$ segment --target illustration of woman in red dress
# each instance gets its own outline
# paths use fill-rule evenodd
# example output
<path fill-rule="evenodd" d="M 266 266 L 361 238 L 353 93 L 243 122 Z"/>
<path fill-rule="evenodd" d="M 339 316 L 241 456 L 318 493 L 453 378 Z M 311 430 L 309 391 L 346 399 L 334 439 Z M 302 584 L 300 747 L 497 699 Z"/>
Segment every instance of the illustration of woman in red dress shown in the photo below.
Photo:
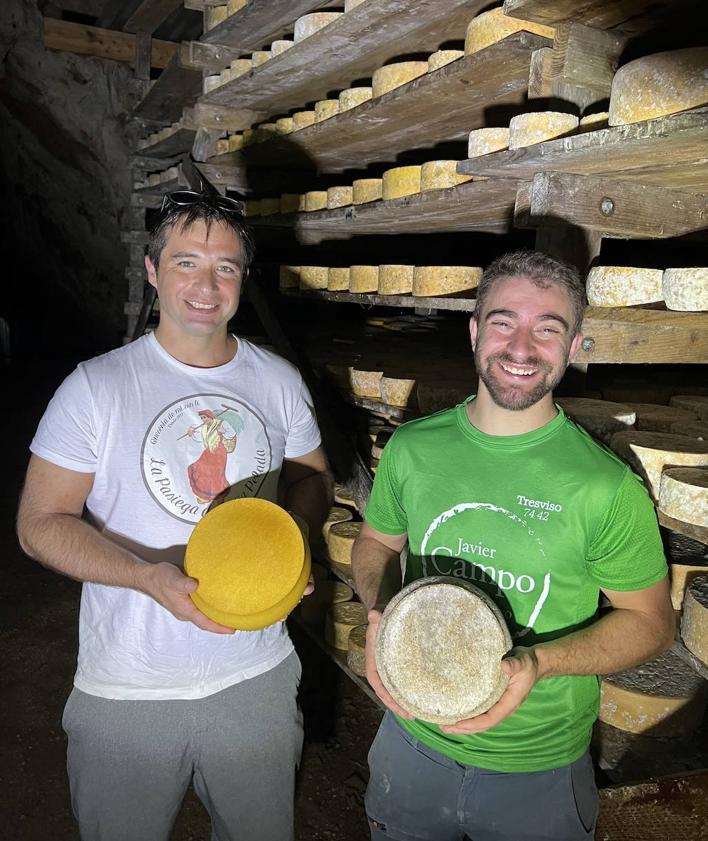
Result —
<path fill-rule="evenodd" d="M 198 459 L 187 467 L 190 486 L 200 504 L 209 502 L 228 487 L 228 481 L 226 475 L 226 465 L 229 454 L 233 453 L 236 447 L 238 433 L 244 429 L 243 419 L 234 410 L 221 411 L 218 416 L 208 409 L 198 411 L 202 424 L 197 427 L 190 427 L 188 434 L 193 439 L 200 440 L 204 449 Z M 228 413 L 228 418 L 223 417 Z"/>

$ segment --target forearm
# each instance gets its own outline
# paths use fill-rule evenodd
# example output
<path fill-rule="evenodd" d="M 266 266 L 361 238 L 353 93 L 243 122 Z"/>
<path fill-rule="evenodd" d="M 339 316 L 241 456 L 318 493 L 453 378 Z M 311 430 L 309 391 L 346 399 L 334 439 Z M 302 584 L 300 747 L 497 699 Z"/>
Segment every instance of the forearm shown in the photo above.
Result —
<path fill-rule="evenodd" d="M 400 553 L 384 545 L 375 539 L 367 536 L 360 536 L 355 543 L 352 552 L 352 571 L 358 596 L 368 608 L 376 607 L 380 610 L 401 588 L 401 576 Z"/>

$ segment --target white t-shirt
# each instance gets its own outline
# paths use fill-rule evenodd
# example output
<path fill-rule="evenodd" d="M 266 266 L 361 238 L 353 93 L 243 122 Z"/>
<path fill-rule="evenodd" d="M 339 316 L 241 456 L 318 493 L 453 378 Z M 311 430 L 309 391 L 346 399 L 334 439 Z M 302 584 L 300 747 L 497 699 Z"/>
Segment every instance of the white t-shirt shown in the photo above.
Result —
<path fill-rule="evenodd" d="M 79 365 L 57 390 L 43 417 L 31 445 L 32 453 L 66 469 L 96 474 L 86 505 L 91 522 L 105 535 L 150 562 L 167 561 L 181 564 L 190 533 L 207 509 L 214 495 L 229 485 L 229 497 L 252 496 L 275 500 L 282 459 L 303 456 L 321 443 L 309 392 L 295 367 L 274 354 L 240 339 L 236 356 L 227 364 L 213 368 L 195 368 L 175 360 L 150 333 L 133 343 Z M 282 621 L 260 631 L 219 635 L 178 620 L 150 597 L 130 589 L 84 582 L 81 600 L 79 654 L 74 686 L 87 693 L 112 699 L 170 699 L 203 697 L 271 669 L 289 655 L 293 647 Z"/>

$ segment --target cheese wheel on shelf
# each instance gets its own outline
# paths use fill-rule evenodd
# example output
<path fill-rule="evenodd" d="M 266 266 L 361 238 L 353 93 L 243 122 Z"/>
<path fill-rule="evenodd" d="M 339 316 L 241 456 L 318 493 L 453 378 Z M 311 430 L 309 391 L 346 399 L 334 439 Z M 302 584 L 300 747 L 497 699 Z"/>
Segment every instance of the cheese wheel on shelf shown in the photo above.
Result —
<path fill-rule="evenodd" d="M 314 110 L 315 116 L 315 122 L 320 122 L 330 118 L 339 112 L 339 99 L 327 99 L 316 102 Z"/>
<path fill-rule="evenodd" d="M 512 118 L 509 125 L 509 149 L 512 150 L 532 145 L 567 134 L 577 129 L 579 121 L 576 115 L 560 112 L 547 111 L 519 114 Z"/>
<path fill-rule="evenodd" d="M 257 50 L 259 51 L 254 51 L 251 55 L 252 64 L 253 68 L 260 66 L 270 60 L 272 56 L 270 50 Z"/>
<path fill-rule="evenodd" d="M 221 138 L 223 139 L 218 139 L 214 145 L 214 151 L 216 155 L 226 154 L 229 150 L 229 142 L 228 138 Z"/>
<path fill-rule="evenodd" d="M 508 149 L 510 130 L 506 127 L 489 127 L 472 130 L 468 136 L 468 157 L 473 158 Z"/>
<path fill-rule="evenodd" d="M 241 133 L 235 134 L 229 136 L 228 141 L 229 152 L 240 151 L 243 147 L 243 137 Z"/>
<path fill-rule="evenodd" d="M 315 591 L 304 598 L 300 605 L 300 617 L 309 624 L 322 624 L 330 608 L 336 604 L 350 601 L 353 597 L 353 589 L 341 581 L 324 580 L 316 583 Z"/>
<path fill-rule="evenodd" d="M 350 285 L 350 271 L 349 267 L 330 267 L 328 273 L 327 289 L 330 291 L 349 291 Z"/>
<path fill-rule="evenodd" d="M 293 123 L 293 131 L 298 131 L 314 124 L 315 120 L 315 114 L 314 110 L 306 110 L 304 111 L 299 111 L 294 113 L 292 117 Z"/>
<path fill-rule="evenodd" d="M 355 179 L 352 186 L 353 190 L 353 195 L 352 200 L 354 205 L 362 204 L 381 199 L 383 183 L 382 179 L 375 178 Z"/>
<path fill-rule="evenodd" d="M 334 501 L 340 505 L 348 506 L 353 508 L 356 507 L 354 498 L 349 488 L 345 484 L 341 483 L 335 482 L 334 489 Z M 351 369 L 347 369 L 349 375 L 351 373 Z"/>
<path fill-rule="evenodd" d="M 627 732 L 664 738 L 680 736 L 691 732 L 699 727 L 702 721 L 706 698 L 706 683 L 696 671 L 673 652 L 667 651 L 648 663 L 614 674 L 602 676 L 601 683 L 600 721 Z"/>
<path fill-rule="evenodd" d="M 613 451 L 629 462 L 646 481 L 650 494 L 655 500 L 659 498 L 661 474 L 666 467 L 681 466 L 700 466 L 708 464 L 708 442 L 704 442 L 684 436 L 664 433 L 633 431 L 615 433 L 611 439 L 610 445 Z"/>
<path fill-rule="evenodd" d="M 219 75 L 220 82 L 218 83 L 221 85 L 225 84 L 231 81 L 233 77 L 232 72 L 230 68 L 224 68 Z"/>
<path fill-rule="evenodd" d="M 244 146 L 250 145 L 253 141 L 254 135 L 254 129 L 250 128 L 244 130 L 242 133 L 243 141 Z"/>
<path fill-rule="evenodd" d="M 383 371 L 365 370 L 359 369 L 352 367 L 350 370 L 350 386 L 353 394 L 359 397 L 381 400 L 380 382 L 383 376 Z"/>
<path fill-rule="evenodd" d="M 245 216 L 247 217 L 260 216 L 260 200 L 254 200 L 246 200 L 245 205 Z"/>
<path fill-rule="evenodd" d="M 708 311 L 708 268 L 667 268 L 664 272 L 662 280 L 663 296 L 667 309 L 679 311 Z"/>
<path fill-rule="evenodd" d="M 610 92 L 609 121 L 610 126 L 623 125 L 676 113 L 705 105 L 708 101 L 708 47 L 694 47 L 658 53 L 633 60 L 619 69 L 614 75 Z"/>
<path fill-rule="evenodd" d="M 698 563 L 688 563 L 671 561 L 669 565 L 669 572 L 671 587 L 671 599 L 674 610 L 678 611 L 682 611 L 686 590 L 692 581 L 696 576 L 708 574 L 708 557 L 699 562 L 702 559 L 696 559 Z"/>
<path fill-rule="evenodd" d="M 669 468 L 661 474 L 658 508 L 668 516 L 679 521 L 708 529 L 708 468 L 692 467 L 694 468 Z"/>
<path fill-rule="evenodd" d="M 232 72 L 232 79 L 250 72 L 252 68 L 252 60 L 250 59 L 239 58 L 232 61 L 230 65 L 230 68 Z"/>
<path fill-rule="evenodd" d="M 276 120 L 276 130 L 278 134 L 283 135 L 291 133 L 294 129 L 294 121 L 292 117 L 284 117 Z"/>
<path fill-rule="evenodd" d="M 349 601 L 333 605 L 328 611 L 325 628 L 325 640 L 333 648 L 344 651 L 348 651 L 348 641 L 349 635 L 353 629 L 365 623 L 367 619 L 368 609 L 360 602 Z"/>
<path fill-rule="evenodd" d="M 473 180 L 472 175 L 460 174 L 457 173 L 457 167 L 458 161 L 454 160 L 443 160 L 439 161 L 431 161 L 424 163 L 421 167 L 421 192 L 437 189 L 442 189 L 452 187 L 465 182 Z"/>
<path fill-rule="evenodd" d="M 414 271 L 414 266 L 406 265 L 396 265 L 390 264 L 379 266 L 378 290 L 378 294 L 383 295 L 389 295 L 410 294 L 412 290 Z"/>
<path fill-rule="evenodd" d="M 372 98 L 372 88 L 368 86 L 357 86 L 341 91 L 338 98 L 340 112 L 350 110 L 355 107 Z"/>
<path fill-rule="evenodd" d="M 533 22 L 504 15 L 502 7 L 498 7 L 482 13 L 473 18 L 467 27 L 465 43 L 465 53 L 469 54 L 474 53 L 502 40 L 510 35 L 523 30 L 551 39 L 555 38 L 553 28 Z"/>
<path fill-rule="evenodd" d="M 416 405 L 415 393 L 416 387 L 416 379 L 392 377 L 384 375 L 381 379 L 380 384 L 381 398 L 383 402 L 389 405 L 403 408 Z"/>
<path fill-rule="evenodd" d="M 683 422 L 676 422 L 671 424 L 669 431 L 675 434 L 686 435 L 684 436 L 708 441 L 708 422 L 702 423 L 700 422 L 687 424 Z"/>
<path fill-rule="evenodd" d="M 325 541 L 326 542 L 329 531 L 332 526 L 337 523 L 350 521 L 354 518 L 352 512 L 348 509 L 339 506 L 335 506 L 330 509 L 326 520 L 322 527 L 322 536 Z"/>
<path fill-rule="evenodd" d="M 579 128 L 583 131 L 593 131 L 607 127 L 608 125 L 609 112 L 605 111 L 598 112 L 587 114 L 580 118 L 579 123 Z"/>
<path fill-rule="evenodd" d="M 322 191 L 310 191 L 304 194 L 304 208 L 305 212 L 311 212 L 326 209 L 327 207 L 327 190 Z"/>
<path fill-rule="evenodd" d="M 346 565 L 351 565 L 351 556 L 353 545 L 361 530 L 361 522 L 345 521 L 341 521 L 331 525 L 327 534 L 327 546 L 330 559 L 334 562 Z"/>
<path fill-rule="evenodd" d="M 288 193 L 280 195 L 280 211 L 282 214 L 297 213 L 300 207 L 301 195 L 299 194 L 293 194 Z"/>
<path fill-rule="evenodd" d="M 247 5 L 248 0 L 227 0 L 227 16 L 234 14 L 242 8 Z"/>
<path fill-rule="evenodd" d="M 663 270 L 617 266 L 596 266 L 591 269 L 587 276 L 586 287 L 588 302 L 591 306 L 610 307 L 632 306 L 657 302 L 663 300 L 662 282 Z"/>
<path fill-rule="evenodd" d="M 294 41 L 297 42 L 305 39 L 311 36 L 321 29 L 329 25 L 342 16 L 342 12 L 317 12 L 300 17 L 295 21 L 294 30 Z"/>
<path fill-rule="evenodd" d="M 353 201 L 353 186 L 336 186 L 328 188 L 327 193 L 327 209 L 333 209 L 351 205 Z"/>
<path fill-rule="evenodd" d="M 416 266 L 414 272 L 412 291 L 413 296 L 431 296 L 429 297 L 452 295 L 469 292 L 477 288 L 482 275 L 481 267 L 455 266 Z"/>
<path fill-rule="evenodd" d="M 464 50 L 444 49 L 446 50 L 439 50 L 430 55 L 428 59 L 428 72 L 432 72 L 463 57 L 465 54 Z"/>
<path fill-rule="evenodd" d="M 205 29 L 208 31 L 212 29 L 224 21 L 228 15 L 228 9 L 227 5 L 223 5 L 205 9 L 204 14 Z"/>
<path fill-rule="evenodd" d="M 372 77 L 372 98 L 377 98 L 392 90 L 406 84 L 416 78 L 425 74 L 428 70 L 428 61 L 405 61 L 386 65 L 375 71 Z"/>
<path fill-rule="evenodd" d="M 215 74 L 203 77 L 203 93 L 205 94 L 213 90 L 223 84 L 221 74 Z"/>
<path fill-rule="evenodd" d="M 708 665 L 708 574 L 695 577 L 688 586 L 684 599 L 683 614 L 681 625 L 681 637 L 687 649 L 703 663 Z"/>
<path fill-rule="evenodd" d="M 260 215 L 263 216 L 274 215 L 280 213 L 280 197 L 268 197 L 260 199 Z"/>
<path fill-rule="evenodd" d="M 368 628 L 368 624 L 363 624 L 353 628 L 350 632 L 348 638 L 347 665 L 354 674 L 365 677 L 366 673 L 365 651 L 366 645 L 366 636 Z"/>
<path fill-rule="evenodd" d="M 383 200 L 388 200 L 414 194 L 420 193 L 421 189 L 421 166 L 413 165 L 396 167 L 388 170 L 383 173 L 382 196 Z"/>
<path fill-rule="evenodd" d="M 708 395 L 674 395 L 669 399 L 669 404 L 677 408 L 691 412 L 699 420 L 708 422 Z"/>
<path fill-rule="evenodd" d="M 357 6 L 361 4 L 365 0 L 344 0 L 344 12 L 346 13 L 350 11 Z"/>
<path fill-rule="evenodd" d="M 377 293 L 378 289 L 379 271 L 379 266 L 355 265 L 350 267 L 350 278 L 349 291 L 353 293 Z"/>
<path fill-rule="evenodd" d="M 270 46 L 270 50 L 273 57 L 281 54 L 289 49 L 293 46 L 294 41 L 291 39 L 279 39 L 272 42 Z"/>
<path fill-rule="evenodd" d="M 682 423 L 689 424 L 695 421 L 695 415 L 689 411 L 675 407 L 650 403 L 628 403 L 636 413 L 636 420 L 635 427 L 641 431 L 654 432 L 671 432 L 672 426 L 676 423 Z"/>
<path fill-rule="evenodd" d="M 567 397 L 569 398 L 559 398 L 555 401 L 563 408 L 564 412 L 576 422 L 605 443 L 609 443 L 612 435 L 617 432 L 625 430 L 633 426 L 636 420 L 636 413 L 630 406 L 613 402 L 586 398 Z"/>
<path fill-rule="evenodd" d="M 300 266 L 300 288 L 305 290 L 320 289 L 327 289 L 327 284 L 328 268 L 317 266 Z"/>

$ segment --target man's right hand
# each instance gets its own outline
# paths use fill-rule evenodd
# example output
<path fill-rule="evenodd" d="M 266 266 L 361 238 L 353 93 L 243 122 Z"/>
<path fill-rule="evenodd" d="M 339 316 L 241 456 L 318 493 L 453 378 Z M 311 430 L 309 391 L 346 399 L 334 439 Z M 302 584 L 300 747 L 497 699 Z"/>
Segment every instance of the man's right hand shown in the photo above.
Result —
<path fill-rule="evenodd" d="M 180 621 L 190 621 L 202 630 L 220 634 L 233 634 L 235 630 L 219 624 L 210 619 L 197 608 L 189 594 L 197 590 L 198 582 L 194 579 L 186 576 L 180 568 L 168 562 L 162 562 L 155 564 L 149 564 L 147 569 L 143 571 L 141 590 L 151 597 Z"/>
<path fill-rule="evenodd" d="M 368 682 L 379 698 L 391 711 L 406 719 L 413 719 L 414 716 L 402 709 L 394 700 L 383 684 L 376 668 L 375 657 L 375 642 L 382 613 L 372 608 L 368 613 L 368 624 L 366 638 L 365 655 L 366 675 Z"/>

